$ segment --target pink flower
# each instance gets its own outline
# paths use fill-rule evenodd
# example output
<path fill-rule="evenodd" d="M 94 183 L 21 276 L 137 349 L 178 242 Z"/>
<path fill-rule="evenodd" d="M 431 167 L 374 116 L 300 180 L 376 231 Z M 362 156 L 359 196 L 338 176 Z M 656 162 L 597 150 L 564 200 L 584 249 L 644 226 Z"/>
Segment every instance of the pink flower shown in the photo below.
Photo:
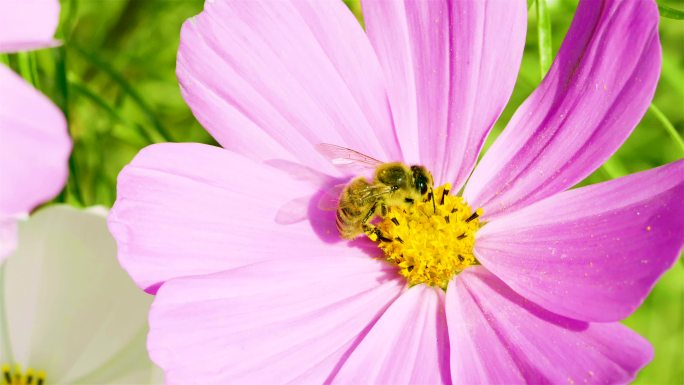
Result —
<path fill-rule="evenodd" d="M 0 65 L 0 262 L 16 247 L 16 221 L 30 212 L 34 207 L 54 197 L 63 188 L 68 172 L 67 163 L 71 147 L 63 114 L 52 102 L 4 65 Z M 0 54 L 48 47 L 56 44 L 52 37 L 59 21 L 59 2 L 55 0 L 0 0 Z"/>
<path fill-rule="evenodd" d="M 659 276 L 673 264 L 684 243 L 684 161 L 589 187 L 567 190 L 592 172 L 620 146 L 645 112 L 657 84 L 661 59 L 655 3 L 644 1 L 582 1 L 565 41 L 546 79 L 521 107 L 471 175 L 482 144 L 511 94 L 521 59 L 526 27 L 526 2 L 364 2 L 366 34 L 341 2 L 213 2 L 183 26 L 177 71 L 184 96 L 196 116 L 225 149 L 199 144 L 161 144 L 146 148 L 120 173 L 117 200 L 108 222 L 118 243 L 120 262 L 142 289 L 157 294 L 150 315 L 149 353 L 172 383 L 578 383 L 619 383 L 629 381 L 653 356 L 648 342 L 617 322 L 639 306 Z M 449 237 L 447 247 L 467 247 L 480 264 L 464 263 L 449 277 L 446 291 L 436 285 L 405 283 L 421 267 L 387 263 L 385 253 L 365 237 L 347 243 L 338 237 L 334 212 L 320 211 L 316 202 L 339 174 L 315 149 L 318 143 L 330 143 L 354 149 L 379 159 L 425 165 L 433 174 L 437 186 L 450 182 L 455 193 L 469 180 L 462 193 L 468 205 L 453 195 L 434 212 L 458 201 L 464 210 L 483 209 L 473 247 Z M 402 229 L 431 247 L 442 234 L 467 223 L 459 211 L 448 219 L 424 214 L 441 228 Z M 433 254 L 417 249 L 427 269 L 456 261 L 454 253 Z"/>

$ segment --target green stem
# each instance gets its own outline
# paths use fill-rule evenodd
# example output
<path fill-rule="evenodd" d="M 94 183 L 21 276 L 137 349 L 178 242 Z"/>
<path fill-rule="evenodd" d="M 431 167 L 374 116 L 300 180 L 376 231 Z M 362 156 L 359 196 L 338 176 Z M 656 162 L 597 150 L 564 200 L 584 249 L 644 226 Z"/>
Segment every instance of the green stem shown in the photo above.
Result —
<path fill-rule="evenodd" d="M 664 114 L 652 103 L 649 107 L 649 111 L 659 120 L 668 133 L 672 138 L 678 145 L 682 153 L 684 153 L 684 141 L 681 137 L 677 132 L 674 126 Z"/>
<path fill-rule="evenodd" d="M 552 62 L 552 44 L 551 23 L 549 11 L 547 5 L 546 0 L 536 0 L 537 23 L 539 54 L 541 78 L 543 79 L 550 67 Z"/>

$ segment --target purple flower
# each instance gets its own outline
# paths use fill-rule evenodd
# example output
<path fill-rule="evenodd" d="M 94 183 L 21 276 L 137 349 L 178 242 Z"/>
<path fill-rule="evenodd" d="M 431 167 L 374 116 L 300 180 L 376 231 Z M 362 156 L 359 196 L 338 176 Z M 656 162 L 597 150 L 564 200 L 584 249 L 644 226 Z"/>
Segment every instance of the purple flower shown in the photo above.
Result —
<path fill-rule="evenodd" d="M 16 221 L 30 212 L 33 208 L 55 196 L 65 184 L 68 172 L 67 163 L 71 149 L 71 142 L 66 129 L 66 122 L 62 113 L 52 102 L 4 65 L 0 65 L 0 262 L 14 249 L 16 242 Z M 55 0 L 0 1 L 0 54 L 43 48 L 56 45 L 53 36 L 59 20 L 59 2 Z"/>
<path fill-rule="evenodd" d="M 684 243 L 684 160 L 602 184 L 565 191 L 591 173 L 619 147 L 642 117 L 654 93 L 660 69 L 657 8 L 652 1 L 583 1 L 554 64 L 539 88 L 524 103 L 473 172 L 483 142 L 511 94 L 521 59 L 526 29 L 526 2 L 364 2 L 366 34 L 341 2 L 212 2 L 183 26 L 177 71 L 184 96 L 196 116 L 225 149 L 197 144 L 159 144 L 143 150 L 119 176 L 118 199 L 108 221 L 118 243 L 120 261 L 140 287 L 157 295 L 150 315 L 149 352 L 171 383 L 609 383 L 627 383 L 653 356 L 648 342 L 617 322 L 639 306 L 659 276 L 673 264 Z M 403 208 L 392 207 L 376 224 L 389 238 L 374 243 L 365 237 L 343 242 L 335 227 L 335 213 L 318 209 L 318 202 L 332 184 L 343 177 L 315 148 L 320 142 L 343 146 L 385 161 L 424 165 L 435 177 L 435 198 Z M 446 188 L 459 192 L 470 175 L 461 197 L 441 193 Z"/>

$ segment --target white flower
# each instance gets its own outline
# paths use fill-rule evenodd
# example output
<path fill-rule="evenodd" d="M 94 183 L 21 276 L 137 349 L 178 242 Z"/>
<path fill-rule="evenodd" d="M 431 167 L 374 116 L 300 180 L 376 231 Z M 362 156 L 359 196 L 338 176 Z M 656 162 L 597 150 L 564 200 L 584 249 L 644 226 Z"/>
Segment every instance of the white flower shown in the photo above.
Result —
<path fill-rule="evenodd" d="M 19 225 L 18 247 L 0 267 L 0 364 L 3 368 L 1 383 L 6 383 L 8 374 L 11 378 L 10 383 L 28 383 L 27 375 L 31 375 L 32 384 L 39 384 L 39 374 L 45 376 L 44 382 L 51 384 L 134 384 L 161 382 L 160 372 L 149 360 L 145 347 L 147 328 L 146 317 L 152 298 L 138 290 L 116 261 L 116 246 L 107 229 L 105 220 L 106 212 L 101 208 L 78 210 L 68 206 L 52 206 L 41 210 Z M 22 379 L 15 378 L 20 367 Z"/>

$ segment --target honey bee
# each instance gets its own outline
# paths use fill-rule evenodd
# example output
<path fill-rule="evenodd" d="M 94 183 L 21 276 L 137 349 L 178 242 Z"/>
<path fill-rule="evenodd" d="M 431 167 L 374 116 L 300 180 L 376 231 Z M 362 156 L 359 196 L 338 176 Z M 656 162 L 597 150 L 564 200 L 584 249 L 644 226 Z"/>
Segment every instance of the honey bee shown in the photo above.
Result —
<path fill-rule="evenodd" d="M 335 203 L 334 208 L 336 212 L 336 226 L 342 238 L 347 239 L 353 239 L 364 233 L 373 239 L 386 240 L 378 229 L 371 223 L 374 218 L 387 216 L 388 207 L 404 206 L 413 204 L 417 200 L 427 200 L 432 192 L 433 178 L 424 166 L 416 165 L 409 166 L 399 162 L 385 163 L 373 158 L 350 149 L 330 144 L 319 144 L 317 149 L 335 165 L 340 166 L 359 166 L 365 168 L 374 168 L 374 175 L 371 182 L 362 176 L 356 177 L 346 184 L 338 186 L 328 194 Z M 324 205 L 320 208 L 330 208 L 330 205 Z"/>

